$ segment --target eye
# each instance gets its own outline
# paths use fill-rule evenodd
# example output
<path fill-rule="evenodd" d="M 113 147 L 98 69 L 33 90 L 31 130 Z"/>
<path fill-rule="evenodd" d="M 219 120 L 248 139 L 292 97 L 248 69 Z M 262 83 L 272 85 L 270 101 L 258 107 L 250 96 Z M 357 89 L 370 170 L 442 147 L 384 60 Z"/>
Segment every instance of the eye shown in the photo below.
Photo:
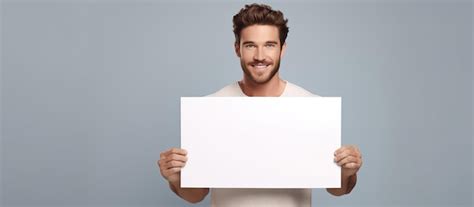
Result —
<path fill-rule="evenodd" d="M 255 47 L 255 45 L 249 44 L 245 45 L 246 48 L 251 48 Z"/>
<path fill-rule="evenodd" d="M 271 48 L 277 46 L 274 44 L 267 44 L 264 46 L 269 47 Z"/>

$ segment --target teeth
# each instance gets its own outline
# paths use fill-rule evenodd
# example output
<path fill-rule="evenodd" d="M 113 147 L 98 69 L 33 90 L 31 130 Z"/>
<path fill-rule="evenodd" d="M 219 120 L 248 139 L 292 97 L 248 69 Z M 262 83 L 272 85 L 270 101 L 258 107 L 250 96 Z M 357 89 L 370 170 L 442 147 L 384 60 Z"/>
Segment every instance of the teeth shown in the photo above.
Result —
<path fill-rule="evenodd" d="M 260 69 L 265 68 L 269 65 L 254 65 L 254 67 L 259 68 Z"/>

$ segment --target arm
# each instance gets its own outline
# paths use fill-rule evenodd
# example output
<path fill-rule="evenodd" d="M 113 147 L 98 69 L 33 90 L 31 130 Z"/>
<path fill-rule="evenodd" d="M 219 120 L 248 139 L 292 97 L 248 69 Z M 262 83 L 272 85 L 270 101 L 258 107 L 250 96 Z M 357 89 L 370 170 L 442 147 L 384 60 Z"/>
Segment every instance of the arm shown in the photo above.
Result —
<path fill-rule="evenodd" d="M 341 188 L 326 188 L 327 192 L 335 196 L 340 196 L 345 194 L 349 194 L 355 186 L 357 181 L 357 174 L 354 174 L 354 175 L 347 177 L 341 177 Z"/>
<path fill-rule="evenodd" d="M 209 188 L 181 188 L 180 185 L 180 181 L 178 181 L 174 183 L 169 182 L 170 189 L 177 195 L 183 199 L 191 203 L 197 203 L 201 201 L 206 197 L 209 192 Z"/>

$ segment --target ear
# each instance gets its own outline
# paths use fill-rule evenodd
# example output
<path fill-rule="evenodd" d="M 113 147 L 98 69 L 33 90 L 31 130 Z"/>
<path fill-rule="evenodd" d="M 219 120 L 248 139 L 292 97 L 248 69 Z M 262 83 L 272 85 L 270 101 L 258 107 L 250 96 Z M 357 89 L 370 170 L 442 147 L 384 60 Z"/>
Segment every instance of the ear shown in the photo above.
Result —
<path fill-rule="evenodd" d="M 281 59 L 284 55 L 285 54 L 287 45 L 286 42 L 285 42 L 282 47 L 281 49 L 281 53 L 280 58 Z"/>
<path fill-rule="evenodd" d="M 235 42 L 234 45 L 234 49 L 236 54 L 240 59 L 241 56 L 240 51 L 240 47 L 239 43 Z"/>

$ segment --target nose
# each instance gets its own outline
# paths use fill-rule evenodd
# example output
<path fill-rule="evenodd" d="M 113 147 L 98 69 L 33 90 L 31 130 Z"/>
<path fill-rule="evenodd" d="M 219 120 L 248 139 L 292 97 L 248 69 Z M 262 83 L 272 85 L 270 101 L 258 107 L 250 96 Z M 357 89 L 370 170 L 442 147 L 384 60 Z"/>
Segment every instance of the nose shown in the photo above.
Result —
<path fill-rule="evenodd" d="M 258 61 L 262 61 L 265 60 L 265 56 L 262 48 L 258 48 L 256 51 L 256 53 L 254 55 L 254 60 Z"/>

